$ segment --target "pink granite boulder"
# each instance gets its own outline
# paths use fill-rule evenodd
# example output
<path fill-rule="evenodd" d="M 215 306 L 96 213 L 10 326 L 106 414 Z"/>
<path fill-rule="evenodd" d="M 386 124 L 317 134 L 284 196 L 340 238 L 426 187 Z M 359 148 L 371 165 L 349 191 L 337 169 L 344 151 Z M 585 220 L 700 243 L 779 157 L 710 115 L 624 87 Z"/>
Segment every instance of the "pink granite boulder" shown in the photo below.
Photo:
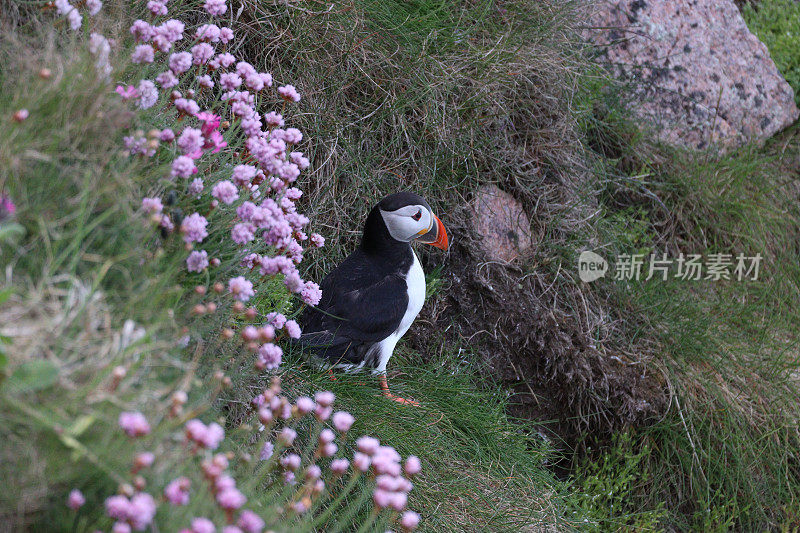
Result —
<path fill-rule="evenodd" d="M 530 229 L 530 221 L 523 208 L 521 203 L 512 196 L 493 185 L 485 185 L 476 191 L 471 205 L 473 228 L 481 240 L 481 245 L 489 260 L 510 262 L 522 256 L 533 247 L 533 241 Z"/>
<path fill-rule="evenodd" d="M 594 4 L 584 36 L 599 46 L 599 61 L 607 63 L 616 76 L 625 81 L 632 107 L 637 115 L 653 123 L 661 140 L 673 145 L 699 149 L 714 145 L 724 149 L 762 141 L 794 122 L 799 117 L 792 89 L 778 71 L 765 45 L 749 31 L 733 0 L 616 0 Z"/>

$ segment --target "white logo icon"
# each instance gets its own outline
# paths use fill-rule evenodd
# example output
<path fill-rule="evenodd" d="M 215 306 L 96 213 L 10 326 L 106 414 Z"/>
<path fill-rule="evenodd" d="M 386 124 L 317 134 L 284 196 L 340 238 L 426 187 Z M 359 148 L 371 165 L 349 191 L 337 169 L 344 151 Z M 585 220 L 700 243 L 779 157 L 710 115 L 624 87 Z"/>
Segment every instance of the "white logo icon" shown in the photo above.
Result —
<path fill-rule="evenodd" d="M 582 251 L 578 259 L 578 264 L 579 276 L 581 280 L 588 283 L 596 280 L 604 276 L 608 270 L 608 263 L 604 258 L 594 252 L 586 250 L 588 251 Z"/>

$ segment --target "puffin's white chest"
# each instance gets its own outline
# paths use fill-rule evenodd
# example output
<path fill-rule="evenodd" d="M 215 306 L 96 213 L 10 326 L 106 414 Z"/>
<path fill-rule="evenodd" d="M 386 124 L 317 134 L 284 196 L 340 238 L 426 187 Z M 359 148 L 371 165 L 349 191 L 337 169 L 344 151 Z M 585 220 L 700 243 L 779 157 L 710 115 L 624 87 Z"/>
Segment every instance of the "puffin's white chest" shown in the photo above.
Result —
<path fill-rule="evenodd" d="M 396 333 L 399 338 L 406 332 L 419 313 L 424 303 L 426 291 L 426 286 L 424 272 L 416 255 L 412 250 L 413 259 L 413 263 L 406 277 L 406 281 L 408 294 L 408 306 Z"/>
<path fill-rule="evenodd" d="M 407 308 L 396 331 L 378 344 L 377 348 L 379 351 L 379 362 L 376 369 L 379 372 L 384 372 L 389 359 L 393 353 L 395 346 L 400 338 L 405 334 L 419 313 L 424 303 L 426 291 L 425 277 L 420 263 L 416 255 L 412 250 L 413 258 L 413 263 L 406 277 L 408 300 Z"/>

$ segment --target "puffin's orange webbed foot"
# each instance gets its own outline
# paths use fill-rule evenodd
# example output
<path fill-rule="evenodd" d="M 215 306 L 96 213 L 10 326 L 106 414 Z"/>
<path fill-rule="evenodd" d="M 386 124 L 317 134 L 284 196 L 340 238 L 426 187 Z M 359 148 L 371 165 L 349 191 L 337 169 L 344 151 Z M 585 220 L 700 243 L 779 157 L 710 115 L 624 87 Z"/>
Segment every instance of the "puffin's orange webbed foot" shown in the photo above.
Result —
<path fill-rule="evenodd" d="M 335 376 L 332 369 L 330 367 L 327 371 L 329 375 L 330 380 L 334 382 L 338 381 L 338 380 Z"/>
<path fill-rule="evenodd" d="M 417 407 L 420 405 L 418 401 L 403 398 L 393 394 L 389 390 L 388 385 L 388 381 L 385 375 L 381 375 L 379 378 L 379 382 L 381 387 L 383 391 L 384 396 L 403 405 Z"/>

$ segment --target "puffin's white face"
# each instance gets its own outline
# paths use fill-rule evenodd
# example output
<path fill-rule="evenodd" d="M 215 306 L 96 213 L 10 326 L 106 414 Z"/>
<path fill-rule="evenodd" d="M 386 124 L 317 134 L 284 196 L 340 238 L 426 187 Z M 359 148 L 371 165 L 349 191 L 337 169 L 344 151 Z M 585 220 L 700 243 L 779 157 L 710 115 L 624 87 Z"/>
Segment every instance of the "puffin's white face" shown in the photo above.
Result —
<path fill-rule="evenodd" d="M 409 242 L 429 232 L 433 227 L 435 223 L 434 216 L 426 206 L 422 205 L 408 205 L 393 211 L 385 211 L 381 209 L 380 212 L 391 236 L 395 239 L 402 242 Z"/>

